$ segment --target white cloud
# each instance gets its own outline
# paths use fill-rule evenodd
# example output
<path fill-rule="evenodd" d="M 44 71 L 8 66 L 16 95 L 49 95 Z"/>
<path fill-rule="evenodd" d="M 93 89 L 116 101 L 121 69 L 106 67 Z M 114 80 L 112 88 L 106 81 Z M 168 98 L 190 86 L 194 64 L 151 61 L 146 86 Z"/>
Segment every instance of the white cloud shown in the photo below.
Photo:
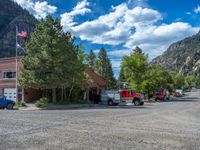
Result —
<path fill-rule="evenodd" d="M 128 8 L 127 4 L 123 3 L 116 7 L 112 7 L 112 11 L 108 14 L 99 17 L 99 18 L 92 21 L 87 21 L 79 25 L 71 27 L 72 31 L 72 32 L 83 40 L 87 40 L 93 43 L 101 44 L 105 44 L 116 45 L 124 43 L 133 33 L 135 29 L 135 25 L 143 20 L 143 24 L 152 23 L 153 23 L 157 20 L 159 20 L 162 18 L 159 12 L 156 11 L 151 9 L 146 8 L 136 7 L 132 9 L 128 9 Z"/>
<path fill-rule="evenodd" d="M 108 56 L 113 57 L 122 57 L 126 55 L 128 55 L 133 51 L 130 49 L 121 49 L 117 50 L 113 50 L 108 52 Z"/>
<path fill-rule="evenodd" d="M 40 1 L 35 2 L 32 0 L 14 0 L 14 2 L 15 2 L 23 8 L 26 9 L 38 19 L 44 18 L 49 14 L 54 14 L 56 12 L 57 8 L 57 7 L 50 5 L 49 5 L 47 1 L 40 2 Z"/>
<path fill-rule="evenodd" d="M 112 6 L 112 10 L 107 14 L 103 15 L 96 19 L 91 21 L 87 21 L 81 24 L 77 24 L 73 22 L 73 17 L 70 21 L 69 26 L 64 26 L 65 29 L 69 29 L 75 36 L 79 37 L 83 40 L 86 40 L 92 43 L 99 44 L 105 44 L 114 46 L 123 45 L 124 49 L 133 49 L 137 46 L 141 47 L 145 52 L 149 54 L 150 58 L 154 57 L 161 54 L 170 44 L 178 40 L 180 40 L 197 32 L 199 28 L 192 27 L 190 24 L 182 22 L 173 22 L 170 24 L 161 23 L 163 19 L 162 14 L 156 10 L 148 8 L 138 7 L 129 8 L 128 3 L 123 3 L 117 6 Z M 117 53 L 116 50 L 112 53 L 121 57 L 121 52 Z M 88 5 L 82 5 L 81 9 L 86 7 Z M 63 23 L 66 19 L 63 19 Z"/>
<path fill-rule="evenodd" d="M 68 13 L 61 14 L 61 23 L 64 28 L 65 31 L 71 31 L 71 28 L 78 23 L 74 22 L 74 17 L 78 15 L 85 15 L 86 13 L 90 13 L 91 11 L 92 10 L 86 7 L 90 5 L 88 1 L 86 0 L 84 0 L 80 2 L 73 8 L 74 9 L 70 12 L 66 12 Z"/>
<path fill-rule="evenodd" d="M 194 10 L 195 13 L 200 13 L 200 6 L 198 5 Z"/>
<path fill-rule="evenodd" d="M 152 25 L 147 27 L 140 26 L 140 28 L 137 28 L 137 30 L 128 40 L 125 45 L 125 47 L 130 48 L 137 46 L 141 47 L 146 53 L 149 53 L 150 58 L 152 58 L 156 56 L 161 54 L 164 50 L 166 50 L 168 46 L 174 42 L 182 39 L 188 36 L 192 35 L 198 31 L 198 28 L 195 28 L 190 25 L 187 23 L 179 22 L 175 22 L 177 23 L 166 24 L 162 24 L 159 26 Z"/>

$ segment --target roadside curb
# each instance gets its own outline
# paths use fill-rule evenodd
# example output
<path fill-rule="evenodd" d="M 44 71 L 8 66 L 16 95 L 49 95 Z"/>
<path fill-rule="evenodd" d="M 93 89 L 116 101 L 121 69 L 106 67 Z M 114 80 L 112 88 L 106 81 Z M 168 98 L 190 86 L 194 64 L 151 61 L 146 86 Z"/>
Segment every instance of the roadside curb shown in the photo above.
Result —
<path fill-rule="evenodd" d="M 55 110 L 60 109 L 58 110 L 67 109 L 74 109 L 83 108 L 98 107 L 102 105 L 98 104 L 79 104 L 65 105 L 59 105 L 49 104 L 45 107 L 40 109 L 43 110 Z"/>

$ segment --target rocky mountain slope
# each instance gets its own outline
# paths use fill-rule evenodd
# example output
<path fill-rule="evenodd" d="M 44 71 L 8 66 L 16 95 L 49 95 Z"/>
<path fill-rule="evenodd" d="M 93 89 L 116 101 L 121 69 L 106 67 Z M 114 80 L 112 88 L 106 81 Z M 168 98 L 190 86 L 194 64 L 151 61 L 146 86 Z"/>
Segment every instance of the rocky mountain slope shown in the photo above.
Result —
<path fill-rule="evenodd" d="M 154 64 L 159 64 L 163 67 L 171 71 L 176 71 L 180 73 L 185 75 L 189 75 L 191 74 L 198 75 L 200 78 L 200 32 L 195 35 L 191 37 L 189 37 L 185 39 L 172 44 L 162 55 L 157 57 L 158 58 L 153 59 L 151 63 Z"/>
<path fill-rule="evenodd" d="M 1 5 L 0 14 L 0 57 L 7 57 L 14 56 L 15 54 L 15 40 L 16 26 L 18 26 L 19 30 L 19 31 L 26 30 L 29 34 L 31 30 L 32 31 L 37 21 L 33 16 L 29 14 L 29 12 L 23 9 L 18 5 L 11 0 L 0 0 L 0 7 Z"/>

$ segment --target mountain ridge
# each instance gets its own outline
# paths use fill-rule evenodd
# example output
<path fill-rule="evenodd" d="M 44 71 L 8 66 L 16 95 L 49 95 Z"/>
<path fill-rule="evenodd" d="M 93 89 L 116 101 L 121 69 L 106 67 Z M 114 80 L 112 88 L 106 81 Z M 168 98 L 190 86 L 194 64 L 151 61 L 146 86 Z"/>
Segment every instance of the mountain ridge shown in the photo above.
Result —
<path fill-rule="evenodd" d="M 18 25 L 19 31 L 23 30 L 29 33 L 34 30 L 35 25 L 37 22 L 36 18 L 30 14 L 29 13 L 28 11 L 24 9 L 16 3 L 10 0 L 0 0 L 0 6 L 5 6 L 0 9 L 0 20 L 1 18 L 0 27 L 0 57 L 11 57 L 15 55 L 15 47 L 16 41 L 15 42 L 16 29 L 16 25 L 17 27 Z"/>
<path fill-rule="evenodd" d="M 200 32 L 198 32 L 198 33 L 192 36 L 188 37 L 184 39 L 174 43 L 170 45 L 168 49 L 161 55 L 155 58 L 151 61 L 151 64 L 158 64 L 162 66 L 164 68 L 170 71 L 174 71 L 179 73 L 183 75 L 195 75 L 200 77 Z"/>

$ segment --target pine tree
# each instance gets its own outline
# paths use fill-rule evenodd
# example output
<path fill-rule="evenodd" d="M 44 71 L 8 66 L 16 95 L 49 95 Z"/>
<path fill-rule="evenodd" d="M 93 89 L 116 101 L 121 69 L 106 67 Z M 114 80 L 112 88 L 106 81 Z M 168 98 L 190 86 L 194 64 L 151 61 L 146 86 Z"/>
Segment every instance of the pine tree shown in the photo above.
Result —
<path fill-rule="evenodd" d="M 90 67 L 93 69 L 95 68 L 96 55 L 95 54 L 93 51 L 94 50 L 90 50 L 89 54 L 88 54 L 86 59 L 87 63 L 89 66 Z"/>
<path fill-rule="evenodd" d="M 83 63 L 83 59 L 81 53 L 80 47 L 74 45 L 74 40 L 70 33 L 64 33 L 59 19 L 54 20 L 51 16 L 47 16 L 46 19 L 42 20 L 36 27 L 35 32 L 31 33 L 31 37 L 26 44 L 26 55 L 22 58 L 22 62 L 24 66 L 25 66 L 20 75 L 20 84 L 25 87 L 30 87 L 38 89 L 52 89 L 52 98 L 53 102 L 56 102 L 56 88 L 63 88 L 68 87 L 71 89 L 78 80 L 83 78 L 79 77 L 82 76 L 84 71 Z"/>
<path fill-rule="evenodd" d="M 105 49 L 103 48 L 101 48 L 99 52 L 97 62 L 96 60 L 95 68 L 98 74 L 100 74 L 107 82 L 108 89 L 113 89 L 116 85 L 116 78 L 115 80 L 114 76 L 111 63 L 109 58 L 108 57 Z"/>

